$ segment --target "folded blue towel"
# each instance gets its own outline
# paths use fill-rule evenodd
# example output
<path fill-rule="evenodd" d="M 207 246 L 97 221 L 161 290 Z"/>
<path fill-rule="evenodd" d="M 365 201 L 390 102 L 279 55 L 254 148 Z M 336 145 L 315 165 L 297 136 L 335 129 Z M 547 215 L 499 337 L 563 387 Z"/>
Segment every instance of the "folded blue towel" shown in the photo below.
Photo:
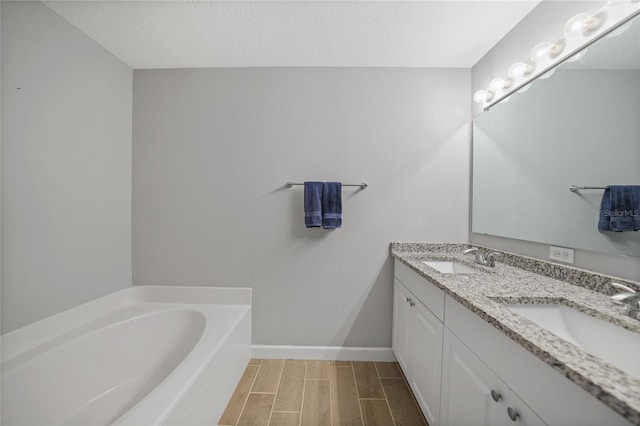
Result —
<path fill-rule="evenodd" d="M 323 182 L 304 182 L 304 199 L 305 221 L 306 228 L 319 227 L 322 225 L 322 208 Z"/>
<path fill-rule="evenodd" d="M 322 200 L 322 225 L 324 229 L 340 228 L 342 223 L 342 201 L 341 197 L 342 193 L 342 184 L 339 182 L 325 182 L 324 184 Z"/>
<path fill-rule="evenodd" d="M 600 216 L 598 224 L 598 231 L 604 231 L 620 232 L 627 231 L 636 231 L 640 230 L 640 185 L 610 185 L 605 189 L 601 204 Z"/>

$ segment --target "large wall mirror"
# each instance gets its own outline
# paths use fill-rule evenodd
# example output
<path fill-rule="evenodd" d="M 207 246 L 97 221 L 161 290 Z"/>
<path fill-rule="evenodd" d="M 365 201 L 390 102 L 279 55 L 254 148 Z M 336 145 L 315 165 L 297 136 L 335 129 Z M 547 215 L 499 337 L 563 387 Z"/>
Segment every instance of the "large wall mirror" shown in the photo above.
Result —
<path fill-rule="evenodd" d="M 570 186 L 604 187 L 608 185 L 640 185 L 640 16 L 605 37 L 543 77 L 536 80 L 523 93 L 516 93 L 483 113 L 474 120 L 473 153 L 472 232 L 615 254 L 640 256 L 640 232 L 599 232 L 597 228 L 603 189 L 589 189 L 572 192 Z"/>

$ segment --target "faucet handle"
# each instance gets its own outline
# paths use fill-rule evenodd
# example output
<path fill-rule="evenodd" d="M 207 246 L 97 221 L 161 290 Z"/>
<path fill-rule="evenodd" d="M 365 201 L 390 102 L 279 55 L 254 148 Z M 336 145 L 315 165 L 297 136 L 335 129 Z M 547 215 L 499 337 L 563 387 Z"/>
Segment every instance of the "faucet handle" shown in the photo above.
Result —
<path fill-rule="evenodd" d="M 486 265 L 491 267 L 495 267 L 495 261 L 496 257 L 501 257 L 502 255 L 502 253 L 497 252 L 493 252 L 485 256 L 486 260 Z"/>

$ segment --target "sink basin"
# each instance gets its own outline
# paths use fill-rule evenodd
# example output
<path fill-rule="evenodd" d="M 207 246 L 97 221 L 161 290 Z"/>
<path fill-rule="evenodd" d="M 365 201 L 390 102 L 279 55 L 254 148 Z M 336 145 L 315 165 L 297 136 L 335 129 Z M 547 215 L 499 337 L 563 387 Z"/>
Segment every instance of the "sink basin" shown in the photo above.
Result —
<path fill-rule="evenodd" d="M 543 304 L 539 305 L 504 305 L 511 311 L 526 318 L 553 333 L 635 377 L 640 379 L 640 333 L 635 333 L 604 320 L 593 317 L 582 312 L 564 305 L 556 304 Z"/>
<path fill-rule="evenodd" d="M 423 263 L 432 268 L 442 273 L 479 273 L 482 272 L 478 270 L 461 263 L 453 261 L 423 261 Z"/>

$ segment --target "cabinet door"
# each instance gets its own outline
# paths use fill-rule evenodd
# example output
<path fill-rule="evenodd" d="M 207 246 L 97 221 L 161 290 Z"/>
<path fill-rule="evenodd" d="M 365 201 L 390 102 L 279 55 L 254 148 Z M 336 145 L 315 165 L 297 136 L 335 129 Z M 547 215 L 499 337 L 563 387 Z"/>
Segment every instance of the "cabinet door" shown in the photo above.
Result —
<path fill-rule="evenodd" d="M 393 324 L 392 345 L 393 351 L 405 375 L 409 375 L 409 348 L 410 316 L 411 311 L 410 306 L 407 300 L 411 297 L 408 291 L 398 280 L 394 280 L 394 296 L 393 319 Z"/>
<path fill-rule="evenodd" d="M 450 426 L 488 425 L 487 426 L 505 425 L 508 419 L 505 399 L 508 395 L 508 387 L 494 374 L 461 342 L 445 327 L 444 336 L 442 383 L 442 397 L 440 415 L 440 424 Z"/>
<path fill-rule="evenodd" d="M 410 366 L 409 380 L 415 396 L 429 424 L 434 425 L 439 425 L 440 398 L 442 363 L 443 325 L 434 314 L 418 301 L 414 300 L 410 320 L 410 333 L 409 342 L 411 350 L 410 358 L 413 362 Z"/>

